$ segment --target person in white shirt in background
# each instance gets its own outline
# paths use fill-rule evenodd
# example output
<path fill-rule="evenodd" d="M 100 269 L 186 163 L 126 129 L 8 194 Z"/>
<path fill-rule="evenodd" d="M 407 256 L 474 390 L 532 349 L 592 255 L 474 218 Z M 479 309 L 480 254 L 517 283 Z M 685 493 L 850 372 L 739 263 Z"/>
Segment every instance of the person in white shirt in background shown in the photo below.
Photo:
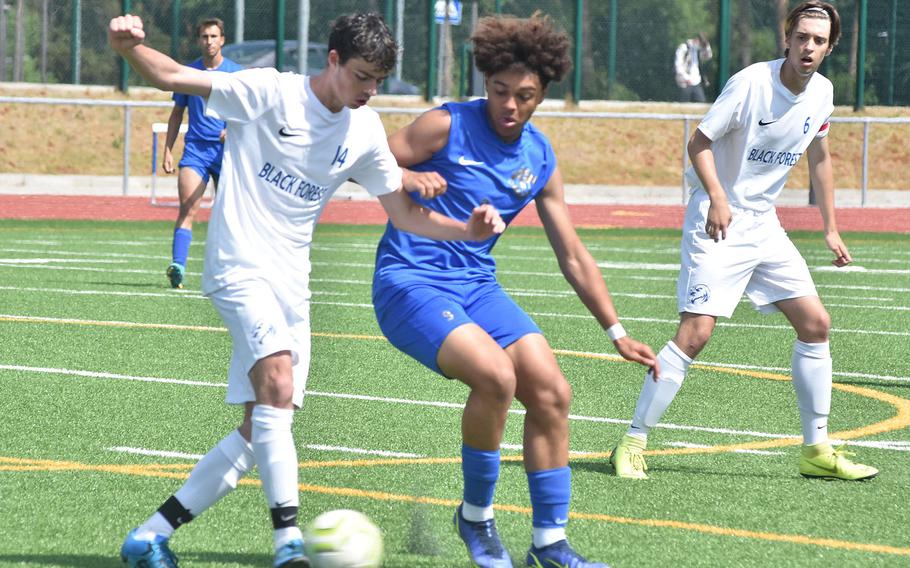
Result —
<path fill-rule="evenodd" d="M 674 60 L 675 79 L 680 91 L 679 102 L 706 102 L 706 97 L 704 89 L 708 82 L 701 75 L 700 66 L 702 62 L 709 61 L 713 56 L 711 46 L 704 32 L 700 32 L 697 37 L 689 39 L 679 45 L 676 50 Z"/>

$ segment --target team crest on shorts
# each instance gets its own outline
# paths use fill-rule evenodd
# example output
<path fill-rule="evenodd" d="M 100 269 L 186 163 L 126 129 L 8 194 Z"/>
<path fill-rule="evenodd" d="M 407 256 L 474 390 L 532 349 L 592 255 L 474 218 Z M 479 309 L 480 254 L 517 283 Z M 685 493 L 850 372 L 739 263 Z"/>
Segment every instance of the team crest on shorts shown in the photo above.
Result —
<path fill-rule="evenodd" d="M 696 284 L 698 285 L 691 286 L 688 291 L 688 303 L 692 305 L 697 305 L 706 303 L 710 297 L 710 289 L 705 284 Z"/>
<path fill-rule="evenodd" d="M 454 319 L 454 315 L 451 311 L 447 310 L 443 310 L 440 315 L 447 321 L 451 321 Z"/>

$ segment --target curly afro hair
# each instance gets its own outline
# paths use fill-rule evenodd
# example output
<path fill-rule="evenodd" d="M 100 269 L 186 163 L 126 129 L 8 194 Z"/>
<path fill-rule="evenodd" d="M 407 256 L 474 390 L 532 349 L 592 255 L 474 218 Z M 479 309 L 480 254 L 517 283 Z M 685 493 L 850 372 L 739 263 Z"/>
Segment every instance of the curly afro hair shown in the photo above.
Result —
<path fill-rule="evenodd" d="M 573 67 L 569 53 L 570 41 L 566 34 L 555 29 L 549 17 L 537 11 L 530 18 L 524 19 L 508 16 L 487 17 L 480 20 L 472 37 L 475 62 L 478 68 L 486 77 L 513 68 L 524 68 L 537 74 L 544 89 L 552 81 L 559 81 Z"/>

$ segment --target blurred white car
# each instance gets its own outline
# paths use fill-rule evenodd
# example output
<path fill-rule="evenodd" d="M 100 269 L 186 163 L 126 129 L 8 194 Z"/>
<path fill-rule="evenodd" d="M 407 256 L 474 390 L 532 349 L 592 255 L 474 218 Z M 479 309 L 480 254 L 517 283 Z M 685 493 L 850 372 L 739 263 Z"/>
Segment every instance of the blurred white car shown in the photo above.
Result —
<path fill-rule="evenodd" d="M 223 55 L 246 68 L 265 67 L 275 67 L 275 40 L 251 40 L 238 43 L 225 45 L 222 50 Z M 327 44 L 311 42 L 308 44 L 307 65 L 307 74 L 318 74 L 325 66 L 328 50 Z M 387 94 L 419 95 L 421 92 L 418 86 L 389 76 L 383 83 L 380 91 Z M 298 42 L 294 40 L 286 40 L 283 45 L 284 51 L 284 61 L 281 71 L 298 71 L 299 55 Z"/>

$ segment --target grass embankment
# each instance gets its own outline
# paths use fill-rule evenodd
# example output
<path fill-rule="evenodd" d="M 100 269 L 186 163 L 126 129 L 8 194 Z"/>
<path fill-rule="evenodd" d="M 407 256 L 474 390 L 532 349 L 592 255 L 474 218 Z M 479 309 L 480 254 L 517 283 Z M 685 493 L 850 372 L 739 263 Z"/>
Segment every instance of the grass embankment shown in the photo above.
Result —
<path fill-rule="evenodd" d="M 671 186 L 680 184 L 683 146 L 683 122 L 641 119 L 565 119 L 539 116 L 533 122 L 549 136 L 556 150 L 566 183 L 575 184 Z M 124 135 L 123 108 L 111 107 L 17 104 L 0 105 L 0 173 L 119 175 L 122 170 Z M 910 161 L 905 141 L 910 137 L 910 124 L 873 124 L 870 129 L 868 187 L 875 189 L 903 189 L 908 187 L 905 174 Z M 830 140 L 834 162 L 836 186 L 844 188 L 861 188 L 863 124 L 834 124 Z M 127 95 L 105 88 L 0 88 L 2 96 L 49 97 L 170 102 L 170 94 L 135 88 Z M 131 111 L 131 171 L 133 175 L 148 175 L 152 142 L 150 133 L 152 122 L 167 122 L 170 108 L 138 108 Z M 634 103 L 610 103 L 599 110 L 621 112 L 702 114 L 707 107 Z M 910 108 L 875 107 L 856 114 L 848 107 L 840 107 L 835 112 L 836 117 L 910 117 Z M 800 160 L 791 177 L 789 187 L 808 187 L 806 160 Z M 413 119 L 413 115 L 383 114 L 383 120 L 390 133 Z M 380 98 L 375 106 L 416 106 L 389 98 Z M 182 146 L 178 141 L 178 156 Z"/>

